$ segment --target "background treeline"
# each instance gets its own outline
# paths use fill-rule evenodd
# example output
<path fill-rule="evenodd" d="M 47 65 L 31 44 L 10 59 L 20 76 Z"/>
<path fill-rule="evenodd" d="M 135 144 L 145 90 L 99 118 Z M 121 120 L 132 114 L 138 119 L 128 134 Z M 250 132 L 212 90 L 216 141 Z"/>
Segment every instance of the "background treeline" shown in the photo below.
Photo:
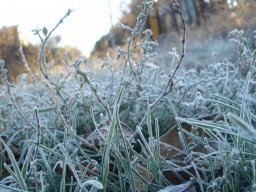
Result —
<path fill-rule="evenodd" d="M 235 28 L 238 28 L 251 31 L 255 30 L 256 6 L 255 0 L 180 0 L 180 4 L 182 8 L 184 16 L 190 36 L 194 33 L 198 37 L 199 35 L 201 39 L 197 39 L 193 37 L 195 41 L 200 41 L 209 37 L 226 37 L 229 31 Z M 9 80 L 14 81 L 19 74 L 26 72 L 19 50 L 21 44 L 28 64 L 33 72 L 34 72 L 38 69 L 37 62 L 38 45 L 28 44 L 24 43 L 20 37 L 18 26 L 13 26 L 11 27 L 3 27 L 0 31 L 0 58 L 5 60 L 5 66 L 8 71 Z M 145 28 L 150 28 L 153 33 L 153 39 L 157 40 L 161 47 L 165 47 L 160 42 L 169 42 L 168 35 L 172 35 L 179 34 L 182 24 L 177 11 L 172 5 L 171 0 L 159 0 L 154 2 L 153 8 L 145 23 Z M 117 23 L 110 31 L 110 32 L 97 41 L 90 57 L 91 60 L 104 57 L 109 49 L 118 46 L 122 46 L 126 45 L 127 40 L 130 35 L 129 31 L 122 28 Z M 56 36 L 58 37 L 52 37 L 48 44 L 47 54 L 47 58 L 50 62 L 54 57 L 54 63 L 57 67 L 63 65 L 65 52 L 67 53 L 71 59 L 76 58 L 82 54 L 78 49 L 70 47 L 61 47 L 58 45 L 62 37 Z M 123 11 L 123 15 L 119 22 L 132 28 L 135 25 L 136 19 L 141 10 L 136 6 L 144 0 L 132 0 L 128 6 L 128 10 Z"/>
<path fill-rule="evenodd" d="M 179 0 L 189 32 L 201 30 L 199 31 L 203 33 L 204 38 L 209 36 L 222 37 L 226 37 L 229 31 L 233 30 L 235 28 L 240 28 L 246 30 L 255 30 L 256 4 L 255 0 Z M 153 33 L 153 39 L 157 39 L 161 36 L 172 33 L 172 34 L 180 32 L 182 23 L 177 11 L 172 4 L 170 0 L 159 0 L 154 2 L 153 8 L 145 24 L 145 28 L 150 28 Z M 125 44 L 127 39 L 130 35 L 128 31 L 119 27 L 119 25 L 115 25 L 110 32 L 101 38 L 95 45 L 94 51 L 92 53 L 92 57 L 96 55 L 100 56 L 104 55 L 109 47 L 120 46 Z M 137 5 L 141 3 L 144 0 L 132 0 L 129 6 L 129 10 L 123 12 L 123 16 L 119 22 L 132 28 L 135 24 L 136 18 L 140 11 Z"/>
<path fill-rule="evenodd" d="M 18 26 L 13 26 L 9 27 L 4 27 L 0 29 L 0 58 L 5 61 L 5 67 L 8 71 L 8 77 L 10 81 L 15 82 L 18 75 L 28 72 L 25 67 L 24 62 L 22 58 L 22 54 L 19 50 L 22 45 L 22 50 L 28 64 L 32 72 L 36 72 L 38 68 L 37 62 L 37 58 L 39 47 L 38 45 L 29 44 L 24 42 L 20 37 L 19 28 Z M 81 53 L 78 49 L 70 47 L 59 47 L 58 44 L 61 39 L 58 35 L 55 37 L 51 38 L 47 46 L 46 53 L 47 58 L 51 63 L 54 58 L 53 64 L 57 66 L 59 65 L 63 65 L 64 59 L 66 52 L 70 58 L 75 58 L 80 57 Z"/>

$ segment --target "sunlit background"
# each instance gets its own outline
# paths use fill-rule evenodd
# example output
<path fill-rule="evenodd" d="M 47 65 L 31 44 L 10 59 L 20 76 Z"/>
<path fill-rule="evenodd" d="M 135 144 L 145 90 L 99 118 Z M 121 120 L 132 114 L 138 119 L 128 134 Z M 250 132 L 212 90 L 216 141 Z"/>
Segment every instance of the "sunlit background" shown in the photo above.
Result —
<path fill-rule="evenodd" d="M 11 81 L 15 81 L 19 75 L 26 72 L 21 56 L 23 53 L 32 72 L 38 71 L 38 60 L 37 56 L 40 43 L 38 36 L 33 35 L 32 29 L 42 30 L 46 27 L 49 32 L 70 9 L 74 11 L 65 19 L 63 24 L 58 27 L 50 37 L 47 42 L 46 57 L 47 61 L 52 62 L 57 72 L 61 69 L 65 70 L 64 66 L 65 62 L 64 56 L 68 55 L 69 60 L 72 61 L 82 56 L 86 56 L 95 69 L 99 69 L 106 57 L 117 58 L 116 47 L 127 48 L 127 40 L 129 39 L 131 31 L 121 27 L 117 23 L 119 22 L 126 26 L 133 28 L 138 20 L 138 16 L 145 6 L 150 5 L 150 12 L 145 14 L 144 22 L 140 29 L 142 33 L 138 36 L 143 38 L 143 30 L 148 29 L 152 31 L 151 39 L 160 45 L 151 49 L 158 54 L 154 62 L 157 65 L 164 68 L 169 68 L 169 59 L 167 56 L 171 50 L 175 47 L 179 53 L 181 44 L 180 40 L 182 33 L 182 21 L 179 14 L 173 5 L 170 0 L 71 0 L 56 1 L 48 0 L 43 1 L 21 0 L 1 0 L 0 13 L 0 58 L 5 61 L 5 67 L 8 71 L 8 76 Z M 220 60 L 227 57 L 233 48 L 229 40 L 229 32 L 235 29 L 244 30 L 244 34 L 249 38 L 249 43 L 255 47 L 255 32 L 256 0 L 180 0 L 179 2 L 184 20 L 187 26 L 186 53 L 183 63 L 187 68 L 196 66 L 198 67 L 203 66 L 213 61 L 213 54 Z M 118 70 L 122 65 L 122 60 L 113 59 L 113 69 Z M 21 44 L 23 49 L 22 54 L 18 51 Z M 140 53 L 140 49 L 136 49 L 136 53 Z M 141 5 L 140 9 L 137 5 Z"/>
<path fill-rule="evenodd" d="M 22 36 L 23 40 L 32 43 L 38 43 L 39 41 L 38 37 L 33 35 L 32 30 L 46 27 L 50 29 L 55 26 L 61 17 L 64 16 L 68 9 L 75 10 L 56 31 L 53 35 L 61 35 L 61 40 L 60 45 L 68 45 L 76 47 L 82 51 L 84 55 L 89 56 L 90 53 L 95 43 L 98 39 L 109 31 L 112 24 L 116 24 L 121 15 L 121 11 L 127 8 L 126 5 L 131 0 L 64 0 L 60 1 L 46 0 L 39 1 L 23 0 L 1 0 L 0 13 L 0 28 L 6 26 L 19 25 L 19 29 Z"/>

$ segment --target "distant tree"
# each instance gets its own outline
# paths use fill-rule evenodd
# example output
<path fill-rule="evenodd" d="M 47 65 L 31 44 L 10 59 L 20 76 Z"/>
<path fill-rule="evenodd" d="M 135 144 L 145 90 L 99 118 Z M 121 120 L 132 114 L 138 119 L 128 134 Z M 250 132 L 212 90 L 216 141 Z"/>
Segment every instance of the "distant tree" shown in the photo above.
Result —
<path fill-rule="evenodd" d="M 18 26 L 13 26 L 11 27 L 3 27 L 0 31 L 0 43 L 1 47 L 3 45 L 15 45 L 20 44 L 20 42 L 18 30 Z"/>
<path fill-rule="evenodd" d="M 5 67 L 8 71 L 8 77 L 10 78 L 8 79 L 13 81 L 14 79 L 13 77 L 19 74 L 19 71 L 23 70 L 24 72 L 24 69 L 22 69 L 22 64 L 19 62 L 16 61 L 20 59 L 19 51 L 18 53 L 20 41 L 19 37 L 18 28 L 17 26 L 13 26 L 11 27 L 3 27 L 0 31 L 0 58 L 5 60 Z"/>
<path fill-rule="evenodd" d="M 187 26 L 194 26 L 199 27 L 203 26 L 206 30 L 208 34 L 214 34 L 220 36 L 226 36 L 227 32 L 237 27 L 249 27 L 255 29 L 256 7 L 255 0 L 177 0 L 180 4 Z M 159 0 L 154 2 L 153 9 L 149 15 L 145 28 L 150 28 L 153 33 L 153 39 L 157 39 L 162 33 L 179 32 L 182 25 L 179 14 L 173 5 L 171 0 Z M 134 27 L 137 17 L 140 12 L 138 5 L 146 0 L 132 0 L 128 6 L 128 10 L 123 10 L 123 15 L 120 20 L 121 23 L 130 27 Z M 111 47 L 108 40 L 110 38 L 108 33 L 96 42 L 93 53 L 91 54 L 104 55 L 109 47 Z M 112 34 L 115 40 L 116 45 L 122 45 L 126 43 L 126 40 L 129 35 L 129 31 L 121 29 L 117 26 L 114 26 Z"/>
<path fill-rule="evenodd" d="M 5 63 L 5 67 L 8 71 L 8 77 L 10 81 L 15 82 L 17 77 L 21 74 L 27 72 L 22 59 L 21 55 L 19 51 L 20 46 L 21 46 L 27 62 L 30 68 L 34 72 L 38 70 L 38 63 L 37 59 L 39 47 L 38 45 L 27 44 L 27 45 L 22 44 L 21 39 L 20 41 L 19 35 L 18 26 L 13 26 L 9 27 L 3 27 L 0 31 L 0 59 L 4 59 Z M 81 52 L 77 49 L 72 47 L 59 47 L 59 43 L 61 39 L 60 36 L 51 37 L 47 45 L 46 56 L 47 61 L 54 60 L 56 65 L 64 65 L 64 55 L 67 53 L 70 59 L 72 60 L 80 56 L 81 56 Z"/>
<path fill-rule="evenodd" d="M 207 3 L 203 0 L 193 0 L 194 8 L 195 6 L 196 19 L 196 23 L 198 26 L 202 25 L 200 24 L 206 20 L 206 16 L 205 15 L 207 7 Z"/>

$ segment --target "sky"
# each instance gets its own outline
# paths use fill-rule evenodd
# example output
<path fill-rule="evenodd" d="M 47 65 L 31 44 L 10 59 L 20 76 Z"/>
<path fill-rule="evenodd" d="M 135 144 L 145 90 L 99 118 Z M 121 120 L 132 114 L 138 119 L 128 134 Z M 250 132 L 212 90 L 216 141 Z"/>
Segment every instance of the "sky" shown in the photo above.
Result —
<path fill-rule="evenodd" d="M 32 30 L 35 29 L 40 29 L 45 27 L 49 30 L 53 28 L 58 22 L 60 18 L 64 16 L 68 9 L 72 9 L 74 11 L 55 32 L 53 35 L 61 35 L 61 40 L 60 45 L 68 45 L 76 47 L 82 51 L 84 55 L 89 56 L 90 53 L 96 41 L 105 34 L 107 34 L 111 26 L 110 17 L 110 9 L 114 24 L 118 22 L 118 18 L 120 18 L 121 14 L 120 8 L 125 7 L 125 3 L 130 2 L 130 0 L 0 0 L 0 27 L 7 26 L 18 25 L 22 31 L 22 36 L 27 39 L 31 43 L 38 43 L 39 41 L 38 37 L 33 35 Z"/>

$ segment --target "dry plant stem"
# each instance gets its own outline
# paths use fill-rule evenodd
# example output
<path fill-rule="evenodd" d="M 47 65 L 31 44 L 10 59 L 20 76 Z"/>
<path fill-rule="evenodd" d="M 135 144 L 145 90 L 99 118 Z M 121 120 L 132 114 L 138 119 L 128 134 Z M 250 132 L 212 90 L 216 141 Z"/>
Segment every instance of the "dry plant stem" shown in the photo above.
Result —
<path fill-rule="evenodd" d="M 35 151 L 33 157 L 33 159 L 35 163 L 34 163 L 32 168 L 31 166 L 29 173 L 28 172 L 27 177 L 28 179 L 30 175 L 31 173 L 33 169 L 36 174 L 36 170 L 37 166 L 36 168 L 38 154 L 39 152 L 40 139 L 41 133 L 41 127 L 39 119 L 38 112 L 37 108 L 35 108 L 35 114 L 37 126 L 36 139 L 36 146 Z M 35 180 L 36 182 L 36 177 Z M 37 186 L 37 183 L 36 184 Z"/>
<path fill-rule="evenodd" d="M 136 33 L 133 31 L 131 37 L 131 38 L 128 43 L 128 56 L 127 60 L 129 64 L 130 69 L 134 77 L 136 82 L 137 82 L 137 77 L 135 72 L 132 66 L 131 57 L 131 49 L 130 51 L 131 47 L 131 44 L 133 40 Z"/>
<path fill-rule="evenodd" d="M 40 67 L 40 70 L 46 80 L 48 80 L 49 84 L 53 85 L 56 89 L 56 92 L 64 102 L 65 100 L 62 96 L 60 92 L 61 91 L 62 91 L 61 87 L 60 87 L 55 83 L 52 81 L 51 80 L 46 68 L 47 63 L 45 59 L 45 51 L 47 42 L 52 34 L 63 22 L 66 17 L 70 16 L 70 15 L 72 11 L 71 9 L 68 9 L 67 13 L 62 17 L 54 28 L 47 34 L 46 33 L 46 37 L 44 39 L 40 34 L 40 30 L 35 30 L 35 35 L 38 35 L 40 39 L 42 45 L 41 46 L 39 53 L 38 59 L 38 63 Z"/>
<path fill-rule="evenodd" d="M 91 90 L 94 94 L 97 100 L 102 106 L 107 113 L 108 116 L 110 120 L 112 119 L 110 110 L 108 106 L 107 106 L 99 95 L 97 91 L 93 86 L 89 79 L 88 80 L 87 74 L 82 71 L 77 67 L 74 69 L 76 69 L 76 73 L 82 76 L 84 80 L 84 82 L 88 84 Z"/>
<path fill-rule="evenodd" d="M 49 74 L 47 74 L 46 67 L 45 68 L 46 63 L 45 58 L 45 50 L 47 42 L 49 38 L 52 34 L 59 26 L 59 25 L 63 23 L 64 19 L 70 15 L 72 11 L 70 8 L 61 20 L 60 18 L 60 20 L 54 28 L 49 32 L 45 38 L 45 39 L 42 38 L 38 30 L 36 32 L 40 39 L 42 44 L 39 54 L 38 62 L 39 62 L 40 69 L 45 79 L 47 79 L 51 85 L 52 85 L 56 88 L 56 92 L 60 97 L 63 101 L 65 101 L 60 92 L 61 92 L 71 97 L 65 90 L 61 89 L 62 85 L 66 82 L 66 80 L 71 74 L 72 73 L 67 73 L 69 74 L 65 77 L 63 82 L 59 86 L 55 83 L 50 80 Z M 107 112 L 109 117 L 111 118 L 110 113 L 107 107 L 103 102 L 102 100 L 98 95 L 96 90 L 94 90 L 89 81 L 87 77 L 87 79 L 89 83 L 90 87 L 96 96 L 97 100 L 102 104 L 104 108 Z M 65 58 L 67 63 L 69 63 L 69 60 L 66 54 L 65 53 Z M 86 107 L 85 105 L 81 103 L 76 99 L 74 100 L 81 105 Z"/>
<path fill-rule="evenodd" d="M 123 84 L 124 74 L 125 74 L 128 61 L 128 60 L 124 55 L 125 59 L 125 63 L 123 68 L 122 75 L 120 81 L 118 90 L 120 91 Z"/>
<path fill-rule="evenodd" d="M 137 41 L 140 35 L 145 24 L 146 19 L 141 19 L 140 19 L 138 23 L 137 22 L 133 30 L 132 31 L 131 37 L 130 38 L 128 42 L 128 47 L 127 52 L 128 50 L 127 60 L 129 64 L 130 68 L 131 71 L 137 83 L 138 81 L 138 79 L 136 73 L 133 68 L 132 65 L 131 56 L 133 53 L 133 52 L 136 48 Z M 134 47 L 131 52 L 131 49 L 132 43 L 134 44 Z M 146 18 L 147 14 L 144 17 Z"/>
<path fill-rule="evenodd" d="M 65 129 L 70 130 L 71 129 L 66 120 L 61 111 L 63 110 L 60 109 L 59 102 L 57 100 L 56 96 L 54 96 L 53 99 L 54 103 L 56 107 L 56 112 L 60 117 L 63 123 L 64 123 Z"/>
<path fill-rule="evenodd" d="M 145 25 L 147 17 L 151 9 L 153 4 L 152 5 L 153 2 L 148 0 L 143 2 L 145 7 L 141 9 L 143 9 L 140 14 L 137 18 L 137 21 L 134 28 L 133 29 L 129 28 L 125 28 L 131 31 L 131 35 L 129 40 L 128 42 L 127 53 L 127 57 L 124 68 L 124 72 L 126 69 L 127 63 L 128 63 L 132 74 L 136 82 L 136 92 L 135 90 L 136 96 L 139 96 L 139 91 L 140 77 L 138 77 L 138 70 L 140 69 L 135 70 L 132 65 L 135 64 L 138 66 L 133 54 L 136 48 L 140 46 L 138 45 L 137 44 L 138 40 L 140 37 Z M 122 84 L 122 80 L 121 79 L 121 83 L 120 86 Z M 132 47 L 133 44 L 133 49 Z"/>
<path fill-rule="evenodd" d="M 166 87 L 165 89 L 165 93 L 164 95 L 168 94 L 172 89 L 172 85 L 169 90 L 169 86 L 168 84 L 173 84 L 171 83 L 175 75 L 181 64 L 183 59 L 184 59 L 185 55 L 186 43 L 186 26 L 183 14 L 182 15 L 182 11 L 180 5 L 177 1 L 178 0 L 171 0 L 176 8 L 177 8 L 178 11 L 181 19 L 182 21 L 183 31 L 183 35 L 181 43 L 182 43 L 182 49 L 179 61 L 178 62 L 175 69 L 170 77 L 168 81 L 168 83 Z"/>
<path fill-rule="evenodd" d="M 71 9 L 68 9 L 67 13 L 62 17 L 55 27 L 46 35 L 45 39 L 43 39 L 40 35 L 39 31 L 36 31 L 36 33 L 39 37 L 41 41 L 42 45 L 40 49 L 38 60 L 40 68 L 40 70 L 42 73 L 45 79 L 47 79 L 51 85 L 52 85 L 56 88 L 56 92 L 64 102 L 65 100 L 62 96 L 60 92 L 63 91 L 60 86 L 59 86 L 51 80 L 48 73 L 47 74 L 46 65 L 47 65 L 45 59 L 45 53 L 46 45 L 48 40 L 52 34 L 63 22 L 66 17 L 70 16 L 70 15 L 72 11 Z"/>
<path fill-rule="evenodd" d="M 41 126 L 39 120 L 38 111 L 36 107 L 35 110 L 35 114 L 37 125 L 37 139 L 36 144 L 37 142 L 36 150 L 34 155 L 34 159 L 37 159 L 39 148 L 40 140 L 41 130 Z"/>
<path fill-rule="evenodd" d="M 39 99 L 39 95 L 36 81 L 35 77 L 30 68 L 28 64 L 25 56 L 23 52 L 22 46 L 20 46 L 19 51 L 22 58 L 23 64 L 24 62 L 25 67 L 29 73 L 32 78 L 33 84 L 37 94 L 37 99 Z"/>
<path fill-rule="evenodd" d="M 180 57 L 174 70 L 170 75 L 163 92 L 162 93 L 157 99 L 150 104 L 150 110 L 152 110 L 161 99 L 165 96 L 172 91 L 173 85 L 173 79 L 179 68 L 185 56 L 186 40 L 186 26 L 183 14 L 180 6 L 177 0 L 171 0 L 171 1 L 174 5 L 178 11 L 181 19 L 182 20 L 183 30 L 183 34 L 181 42 L 182 44 L 182 48 Z M 142 127 L 147 117 L 147 114 L 145 114 L 143 118 L 139 124 L 138 127 Z M 130 137 L 130 142 L 138 133 L 136 130 L 135 132 L 131 138 Z"/>
<path fill-rule="evenodd" d="M 47 35 L 43 41 L 43 39 L 40 35 L 38 31 L 37 34 L 38 34 L 40 39 L 41 39 L 42 44 L 39 54 L 39 58 L 38 58 L 40 69 L 43 74 L 45 78 L 49 80 L 49 77 L 46 71 L 45 66 L 46 63 L 45 58 L 45 50 L 47 42 L 49 38 L 52 34 L 59 26 L 60 25 L 61 25 L 66 17 L 70 16 L 70 15 L 72 11 L 71 9 L 68 9 L 67 13 L 65 14 L 63 18 L 61 18 L 59 22 L 57 24 Z"/>

